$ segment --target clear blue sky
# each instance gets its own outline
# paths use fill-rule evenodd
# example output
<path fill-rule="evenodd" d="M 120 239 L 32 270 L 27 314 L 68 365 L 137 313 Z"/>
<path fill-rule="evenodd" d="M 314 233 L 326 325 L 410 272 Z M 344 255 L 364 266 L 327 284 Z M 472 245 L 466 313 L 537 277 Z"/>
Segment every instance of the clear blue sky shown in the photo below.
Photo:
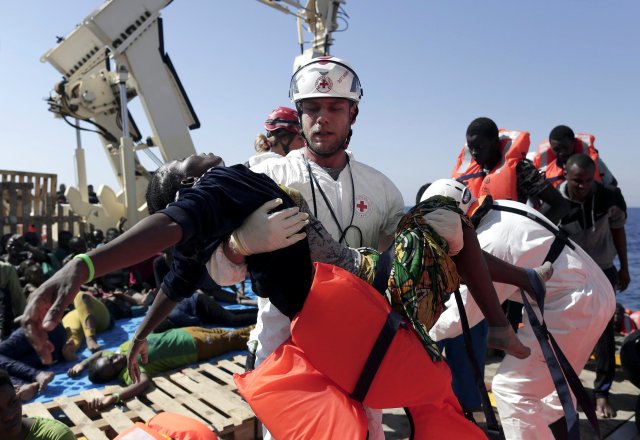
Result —
<path fill-rule="evenodd" d="M 336 34 L 332 54 L 348 60 L 358 72 L 365 91 L 351 146 L 356 157 L 386 173 L 402 191 L 406 204 L 412 204 L 419 185 L 449 175 L 462 145 L 467 124 L 477 116 L 490 116 L 500 127 L 531 131 L 532 149 L 559 123 L 594 134 L 601 155 L 618 179 L 630 206 L 640 206 L 639 136 L 640 122 L 640 29 L 640 3 L 636 0 L 601 1 L 589 0 L 536 1 L 348 1 L 344 8 L 350 17 L 348 30 Z M 217 1 L 205 0 L 176 0 L 163 10 L 166 47 L 203 126 L 192 133 L 198 152 L 212 151 L 224 157 L 228 164 L 243 162 L 253 153 L 253 141 L 267 113 L 277 105 L 289 105 L 287 94 L 293 59 L 298 53 L 295 20 L 252 0 Z M 59 181 L 75 185 L 73 162 L 75 132 L 61 120 L 54 119 L 43 100 L 60 77 L 51 65 L 40 63 L 39 57 L 55 44 L 55 35 L 65 36 L 102 2 L 97 0 L 18 1 L 0 1 L 0 85 L 2 92 L 0 127 L 1 169 L 58 173 Z M 83 134 L 90 183 L 117 186 L 96 134 Z M 135 118 L 141 126 L 145 115 L 136 113 Z"/>

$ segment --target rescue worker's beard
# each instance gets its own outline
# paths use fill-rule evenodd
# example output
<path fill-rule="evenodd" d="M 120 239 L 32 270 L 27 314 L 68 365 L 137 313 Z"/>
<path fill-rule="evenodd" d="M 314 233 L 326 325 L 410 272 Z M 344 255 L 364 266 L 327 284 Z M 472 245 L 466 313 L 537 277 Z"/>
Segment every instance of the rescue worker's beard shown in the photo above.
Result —
<path fill-rule="evenodd" d="M 329 151 L 320 151 L 306 135 L 307 134 L 302 133 L 307 148 L 317 156 L 325 158 L 334 156 L 338 152 L 347 149 L 352 135 L 352 129 L 350 129 L 348 134 L 346 138 L 342 144 L 338 143 L 338 145 Z"/>

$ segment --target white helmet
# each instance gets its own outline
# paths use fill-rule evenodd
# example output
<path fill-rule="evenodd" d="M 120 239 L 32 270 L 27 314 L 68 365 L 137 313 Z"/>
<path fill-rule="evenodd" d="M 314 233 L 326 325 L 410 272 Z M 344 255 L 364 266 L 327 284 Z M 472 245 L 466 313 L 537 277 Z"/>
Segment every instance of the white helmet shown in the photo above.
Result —
<path fill-rule="evenodd" d="M 467 187 L 462 183 L 453 179 L 439 179 L 430 184 L 423 194 L 420 201 L 424 201 L 433 196 L 439 195 L 451 197 L 458 203 L 458 207 L 466 214 L 471 204 L 477 200 L 472 194 L 468 187 Z"/>
<path fill-rule="evenodd" d="M 360 82 L 357 75 L 347 62 L 335 57 L 330 56 L 314 58 L 302 65 L 292 76 L 290 86 L 289 97 L 295 104 L 303 99 L 328 97 L 348 99 L 358 104 L 363 94 Z"/>

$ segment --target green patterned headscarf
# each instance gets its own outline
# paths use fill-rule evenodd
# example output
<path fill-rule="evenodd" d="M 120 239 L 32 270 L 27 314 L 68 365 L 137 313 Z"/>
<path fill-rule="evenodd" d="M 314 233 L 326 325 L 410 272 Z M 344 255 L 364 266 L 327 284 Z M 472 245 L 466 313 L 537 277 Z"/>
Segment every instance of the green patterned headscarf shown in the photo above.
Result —
<path fill-rule="evenodd" d="M 444 308 L 444 304 L 452 292 L 459 287 L 460 279 L 455 264 L 448 255 L 448 243 L 435 232 L 426 222 L 424 215 L 437 209 L 446 209 L 458 213 L 466 224 L 472 227 L 470 221 L 457 207 L 451 198 L 440 196 L 435 196 L 417 205 L 404 215 L 397 228 L 394 245 L 395 255 L 386 292 L 387 299 L 393 308 L 401 312 L 410 321 L 428 352 L 434 357 L 439 356 L 435 343 L 428 335 L 429 329 L 434 325 Z M 363 262 L 360 275 L 371 283 L 380 254 L 374 251 L 363 251 Z"/>

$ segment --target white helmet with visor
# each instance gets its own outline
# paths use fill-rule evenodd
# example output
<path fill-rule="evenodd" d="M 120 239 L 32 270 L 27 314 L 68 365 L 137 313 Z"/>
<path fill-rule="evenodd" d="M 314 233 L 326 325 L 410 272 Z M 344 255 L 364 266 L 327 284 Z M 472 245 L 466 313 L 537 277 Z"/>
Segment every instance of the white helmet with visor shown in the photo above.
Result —
<path fill-rule="evenodd" d="M 329 97 L 336 98 L 343 98 L 358 103 L 363 95 L 362 88 L 358 76 L 348 63 L 341 59 L 331 56 L 314 58 L 302 65 L 293 75 L 291 79 L 289 97 L 295 104 L 304 99 Z"/>

